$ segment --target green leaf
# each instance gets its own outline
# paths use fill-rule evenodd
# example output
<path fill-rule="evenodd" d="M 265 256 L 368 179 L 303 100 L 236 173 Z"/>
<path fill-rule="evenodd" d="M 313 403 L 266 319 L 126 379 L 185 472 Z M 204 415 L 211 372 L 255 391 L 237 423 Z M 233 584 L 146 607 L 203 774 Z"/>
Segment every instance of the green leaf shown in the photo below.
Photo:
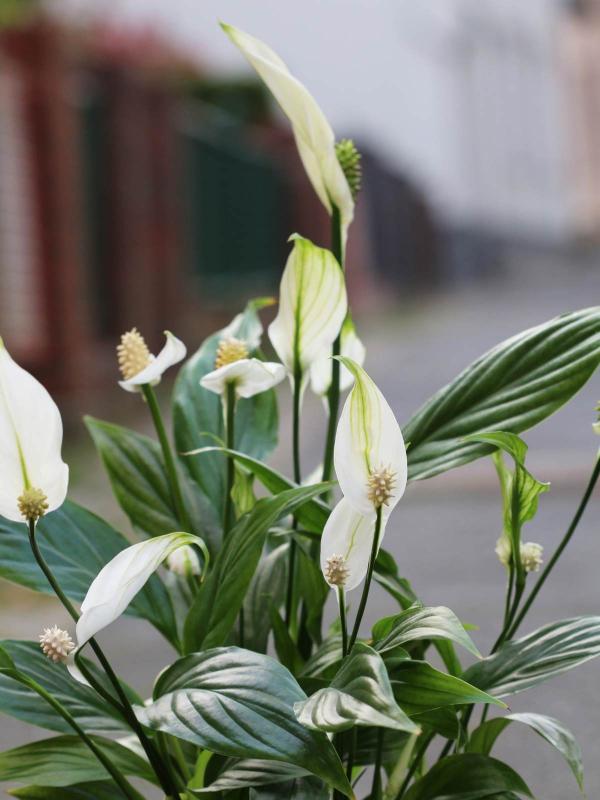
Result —
<path fill-rule="evenodd" d="M 581 750 L 572 733 L 557 720 L 551 717 L 534 713 L 514 713 L 485 722 L 472 733 L 467 747 L 468 751 L 489 755 L 499 735 L 514 721 L 528 726 L 554 747 L 563 756 L 570 767 L 577 781 L 580 790 L 584 795 L 583 767 Z"/>
<path fill-rule="evenodd" d="M 234 624 L 259 561 L 269 528 L 282 516 L 289 513 L 311 498 L 323 493 L 325 484 L 319 484 L 314 486 L 297 488 L 283 492 L 273 497 L 261 499 L 251 511 L 239 520 L 230 532 L 195 600 L 186 619 L 184 634 L 184 646 L 187 653 L 224 644 Z"/>
<path fill-rule="evenodd" d="M 276 608 L 271 608 L 270 612 L 272 624 L 273 637 L 275 649 L 279 662 L 289 670 L 293 674 L 299 674 L 303 665 L 303 660 L 296 644 L 292 638 L 284 621 L 279 612 Z"/>
<path fill-rule="evenodd" d="M 323 610 L 328 597 L 330 590 L 316 561 L 312 559 L 301 544 L 297 549 L 298 564 L 297 585 L 298 596 L 304 604 L 306 611 L 306 629 L 314 644 L 319 644 L 322 640 L 322 624 Z"/>
<path fill-rule="evenodd" d="M 465 437 L 481 431 L 498 430 L 518 433 L 534 426 L 553 413 L 566 402 L 585 384 L 600 362 L 600 307 L 594 307 L 561 316 L 517 335 L 500 344 L 478 359 L 449 384 L 434 395 L 411 419 L 403 430 L 404 439 L 412 444 L 408 452 L 409 480 L 424 479 L 491 453 L 491 447 L 483 443 L 465 442 Z"/>
<path fill-rule="evenodd" d="M 37 526 L 37 540 L 41 551 L 62 589 L 73 601 L 81 602 L 93 580 L 103 567 L 118 553 L 130 545 L 129 541 L 97 516 L 70 501 L 66 501 L 61 508 L 42 518 Z M 42 593 L 52 594 L 52 590 L 45 577 L 32 557 L 25 526 L 0 518 L 0 577 Z M 127 614 L 148 620 L 172 643 L 176 635 L 176 625 L 169 595 L 159 576 L 153 576 L 127 609 Z"/>
<path fill-rule="evenodd" d="M 3 640 L 0 645 L 13 661 L 17 670 L 32 677 L 69 711 L 84 730 L 124 734 L 129 730 L 119 713 L 90 688 L 72 680 L 64 665 L 53 663 L 43 655 L 37 643 L 21 641 Z M 63 733 L 72 733 L 71 727 L 48 705 L 40 700 L 38 694 L 4 674 L 0 674 L 0 712 L 32 725 Z M 89 662 L 85 664 L 99 682 L 106 686 L 106 682 L 101 673 Z M 134 702 L 140 701 L 129 689 L 128 693 Z"/>
<path fill-rule="evenodd" d="M 265 787 L 250 789 L 249 800 L 328 800 L 330 796 L 330 792 L 323 782 L 317 778 L 311 777 L 302 777 L 277 785 L 272 785 Z"/>
<path fill-rule="evenodd" d="M 380 547 L 375 564 L 375 571 L 374 575 L 375 579 L 399 604 L 405 610 L 419 600 L 415 594 L 409 581 L 399 575 L 397 566 L 395 560 L 391 554 Z"/>
<path fill-rule="evenodd" d="M 26 800 L 122 800 L 124 793 L 111 781 L 93 781 L 66 787 L 32 786 L 9 790 L 9 795 Z"/>
<path fill-rule="evenodd" d="M 321 730 L 327 732 L 339 732 L 355 726 L 374 726 L 416 733 L 420 730 L 397 705 L 383 660 L 377 652 L 365 644 L 357 642 L 350 656 L 344 660 L 341 668 L 333 680 L 330 687 L 320 690 L 305 701 L 297 703 L 294 707 L 297 719 L 305 726 L 313 730 Z"/>
<path fill-rule="evenodd" d="M 45 785 L 61 787 L 88 781 L 101 781 L 107 779 L 108 773 L 83 741 L 78 736 L 58 736 L 53 738 L 35 742 L 0 753 L 0 781 L 34 782 Z M 111 740 L 93 736 L 93 741 L 110 759 L 117 769 L 126 775 L 138 777 L 156 784 L 156 778 L 148 763 L 134 752 Z"/>
<path fill-rule="evenodd" d="M 520 639 L 505 643 L 496 653 L 471 666 L 463 675 L 464 679 L 498 697 L 505 697 L 527 689 L 600 655 L 600 616 L 586 616 L 550 623 Z"/>
<path fill-rule="evenodd" d="M 194 451 L 188 451 L 184 453 L 185 458 L 198 459 L 201 468 L 206 454 L 222 454 L 235 459 L 237 463 L 244 467 L 256 477 L 271 494 L 275 495 L 293 488 L 297 488 L 297 484 L 259 460 L 234 450 L 229 450 L 224 447 L 207 446 Z M 297 517 L 300 523 L 309 531 L 320 535 L 328 518 L 330 510 L 326 503 L 315 497 L 298 510 Z M 207 468 L 207 462 L 203 465 Z"/>
<path fill-rule="evenodd" d="M 407 660 L 395 666 L 392 675 L 392 685 L 396 701 L 410 717 L 422 712 L 447 706 L 476 703 L 480 702 L 506 706 L 495 698 L 463 680 L 439 671 L 426 662 Z"/>
<path fill-rule="evenodd" d="M 271 629 L 271 620 L 270 611 L 273 606 L 279 608 L 285 597 L 287 569 L 287 556 L 289 549 L 287 545 L 280 545 L 261 559 L 251 580 L 244 602 L 244 641 L 246 648 L 258 652 L 266 652 L 269 633 Z"/>
<path fill-rule="evenodd" d="M 262 330 L 257 314 L 260 304 L 252 301 L 228 328 L 211 335 L 185 364 L 179 373 L 173 393 L 173 412 L 176 448 L 179 453 L 185 453 L 214 443 L 214 437 L 224 440 L 224 430 L 221 397 L 200 386 L 201 378 L 213 370 L 219 341 L 225 336 L 234 336 L 257 346 Z M 278 419 L 276 395 L 273 389 L 248 399 L 239 399 L 236 407 L 235 448 L 256 458 L 263 459 L 272 452 L 277 443 Z M 225 459 L 218 454 L 214 453 L 199 459 L 183 459 L 189 474 L 211 501 L 221 520 L 225 490 Z"/>
<path fill-rule="evenodd" d="M 460 734 L 460 727 L 456 713 L 451 707 L 437 708 L 413 715 L 414 721 L 419 724 L 431 729 L 442 736 L 447 739 L 457 739 Z"/>
<path fill-rule="evenodd" d="M 174 531 L 185 530 L 185 522 L 178 517 L 165 471 L 161 449 L 158 443 L 152 439 L 121 426 L 87 416 L 85 422 L 108 474 L 115 497 L 136 531 L 144 536 L 153 537 Z M 191 532 L 203 538 L 207 543 L 211 552 L 217 552 L 220 536 L 220 526 L 211 504 L 198 488 L 189 481 L 186 473 L 180 471 L 179 478 L 186 506 L 194 528 Z"/>
<path fill-rule="evenodd" d="M 153 703 L 136 711 L 141 722 L 151 728 L 163 731 L 220 754 L 245 758 L 264 758 L 294 764 L 322 778 L 348 796 L 352 794 L 337 754 L 325 734 L 309 731 L 297 722 L 292 710 L 294 703 L 303 701 L 306 696 L 289 671 L 268 656 L 233 647 L 208 650 L 182 658 L 162 673 L 156 683 Z"/>
<path fill-rule="evenodd" d="M 506 764 L 486 756 L 470 753 L 448 756 L 435 764 L 426 775 L 415 783 L 406 794 L 405 800 L 433 800 L 437 798 L 481 800 L 495 794 L 510 792 L 529 797 L 533 797 L 528 787 L 519 775 Z"/>
<path fill-rule="evenodd" d="M 17 669 L 17 668 L 12 658 L 4 646 L 0 646 L 0 669 L 6 669 L 13 670 Z"/>
<path fill-rule="evenodd" d="M 260 786 L 272 784 L 277 784 L 309 775 L 309 771 L 290 764 L 262 759 L 242 759 L 229 762 L 220 773 L 218 777 L 210 786 L 195 790 L 195 794 L 201 795 L 221 791 L 229 791 L 254 786 Z"/>
<path fill-rule="evenodd" d="M 302 670 L 302 676 L 308 678 L 333 678 L 342 659 L 342 639 L 341 635 L 328 636 L 319 647 L 315 651 Z"/>
<path fill-rule="evenodd" d="M 481 657 L 477 648 L 454 613 L 446 607 L 425 607 L 420 604 L 415 605 L 399 614 L 379 620 L 373 628 L 372 633 L 374 641 L 373 647 L 380 652 L 384 653 L 408 642 L 418 640 L 443 639 L 453 641 L 462 646 L 469 652 L 479 658 Z"/>

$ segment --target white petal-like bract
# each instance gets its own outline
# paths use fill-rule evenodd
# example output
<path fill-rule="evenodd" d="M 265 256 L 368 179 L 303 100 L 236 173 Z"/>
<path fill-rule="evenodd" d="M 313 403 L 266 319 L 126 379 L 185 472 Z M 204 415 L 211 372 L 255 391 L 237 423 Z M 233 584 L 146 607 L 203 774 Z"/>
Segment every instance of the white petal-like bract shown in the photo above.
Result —
<path fill-rule="evenodd" d="M 170 554 L 183 545 L 197 545 L 202 549 L 206 563 L 208 556 L 205 544 L 200 538 L 188 533 L 176 532 L 146 540 L 131 546 L 118 553 L 100 572 L 92 583 L 81 606 L 81 615 L 76 627 L 77 643 L 78 648 L 82 647 L 87 641 L 118 618 L 154 572 Z"/>
<path fill-rule="evenodd" d="M 347 591 L 356 588 L 366 576 L 375 531 L 376 513 L 372 510 L 366 516 L 357 511 L 346 498 L 342 498 L 334 508 L 329 517 L 323 531 L 321 542 L 320 562 L 322 571 L 329 585 L 333 587 L 339 585 L 328 581 L 328 562 L 337 556 L 343 558 L 343 566 L 347 572 L 343 587 Z M 387 516 L 383 515 L 382 519 L 379 545 L 384 537 Z"/>
<path fill-rule="evenodd" d="M 319 396 L 325 396 L 331 384 L 332 370 L 332 362 L 331 348 L 323 351 L 311 366 L 310 375 L 312 391 Z M 366 353 L 365 347 L 357 335 L 355 327 L 349 315 L 344 321 L 341 332 L 341 355 L 350 358 L 360 366 L 364 364 Z M 344 391 L 351 387 L 354 381 L 354 376 L 345 365 L 341 363 L 340 374 L 340 390 Z"/>
<path fill-rule="evenodd" d="M 236 395 L 243 398 L 249 398 L 259 393 L 269 390 L 284 379 L 286 372 L 283 365 L 275 362 L 264 362 L 255 358 L 242 359 L 223 366 L 205 375 L 200 381 L 200 385 L 208 390 L 218 394 L 224 394 L 228 384 L 234 383 Z"/>
<path fill-rule="evenodd" d="M 354 215 L 354 203 L 349 185 L 338 160 L 335 148 L 335 135 L 327 119 L 318 104 L 302 83 L 292 75 L 283 60 L 269 47 L 258 39 L 230 25 L 222 24 L 223 30 L 240 50 L 268 87 L 290 121 L 300 156 L 307 174 L 317 194 L 330 214 L 334 205 L 339 209 L 344 237 Z"/>
<path fill-rule="evenodd" d="M 293 249 L 287 261 L 281 281 L 278 314 L 268 329 L 269 337 L 280 359 L 293 376 L 296 360 L 303 374 L 309 369 L 317 358 L 327 349 L 331 350 L 332 345 L 339 333 L 346 314 L 347 302 L 344 274 L 334 256 L 327 250 L 316 246 L 308 240 L 296 235 L 293 239 Z"/>
<path fill-rule="evenodd" d="M 69 471 L 61 456 L 63 429 L 60 411 L 47 391 L 36 379 L 13 360 L 0 339 L 0 515 L 14 521 L 24 522 L 17 501 L 24 491 L 29 487 L 41 490 L 47 499 L 48 511 L 56 510 L 64 502 L 67 492 Z"/>
<path fill-rule="evenodd" d="M 344 405 L 337 428 L 334 451 L 334 462 L 336 474 L 344 497 L 362 514 L 371 514 L 374 509 L 369 482 L 370 478 L 374 473 L 385 470 L 393 477 L 393 487 L 386 502 L 385 512 L 389 513 L 401 498 L 406 488 L 407 476 L 407 463 L 406 450 L 400 427 L 393 412 L 379 389 L 365 371 L 351 359 L 340 357 L 341 362 L 355 375 L 355 384 Z"/>
<path fill-rule="evenodd" d="M 187 351 L 185 344 L 169 331 L 165 331 L 166 343 L 158 355 L 152 359 L 148 366 L 131 378 L 127 380 L 119 381 L 119 385 L 128 392 L 135 392 L 139 391 L 141 386 L 146 384 L 155 385 L 160 382 L 163 374 L 168 368 L 176 364 L 185 358 Z"/>

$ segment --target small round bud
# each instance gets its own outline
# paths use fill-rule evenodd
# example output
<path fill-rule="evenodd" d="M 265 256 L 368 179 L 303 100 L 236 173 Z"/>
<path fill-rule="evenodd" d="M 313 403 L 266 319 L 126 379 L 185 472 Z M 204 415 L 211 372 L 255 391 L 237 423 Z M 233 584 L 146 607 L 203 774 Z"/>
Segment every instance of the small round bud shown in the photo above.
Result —
<path fill-rule="evenodd" d="M 378 508 L 389 503 L 395 487 L 395 473 L 388 468 L 381 468 L 372 471 L 368 478 L 368 498 L 376 508 Z"/>
<path fill-rule="evenodd" d="M 69 634 L 55 625 L 51 628 L 46 628 L 39 638 L 40 646 L 44 654 L 53 662 L 66 662 L 68 656 L 73 650 L 75 646 Z"/>
<path fill-rule="evenodd" d="M 346 566 L 346 560 L 342 555 L 332 554 L 327 560 L 324 572 L 325 580 L 331 585 L 342 587 L 345 585 L 349 575 L 349 571 Z"/>
<path fill-rule="evenodd" d="M 220 341 L 218 347 L 215 360 L 215 369 L 218 369 L 229 364 L 248 358 L 249 353 L 247 343 L 244 341 L 231 336 Z"/>
<path fill-rule="evenodd" d="M 199 558 L 195 550 L 190 545 L 184 545 L 178 548 L 167 557 L 166 564 L 169 570 L 178 575 L 185 577 L 197 576 L 201 574 L 201 566 Z"/>
<path fill-rule="evenodd" d="M 353 199 L 355 199 L 361 187 L 362 175 L 361 156 L 354 143 L 351 139 L 344 139 L 336 143 L 335 148 L 337 157 L 343 172 L 350 188 Z"/>
<path fill-rule="evenodd" d="M 45 514 L 49 506 L 47 497 L 41 489 L 30 487 L 23 491 L 21 495 L 17 500 L 19 511 L 27 522 L 35 522 Z"/>
<path fill-rule="evenodd" d="M 119 368 L 123 377 L 126 381 L 131 379 L 137 375 L 150 364 L 153 358 L 143 338 L 136 328 L 133 329 L 123 334 L 120 343 L 117 347 L 117 353 Z"/>
<path fill-rule="evenodd" d="M 495 552 L 500 562 L 503 566 L 508 567 L 510 563 L 511 555 L 511 545 L 506 535 L 502 535 L 497 540 L 495 548 Z"/>
<path fill-rule="evenodd" d="M 532 542 L 521 543 L 521 562 L 526 572 L 538 572 L 543 562 L 542 553 L 543 555 L 543 548 L 539 543 Z"/>

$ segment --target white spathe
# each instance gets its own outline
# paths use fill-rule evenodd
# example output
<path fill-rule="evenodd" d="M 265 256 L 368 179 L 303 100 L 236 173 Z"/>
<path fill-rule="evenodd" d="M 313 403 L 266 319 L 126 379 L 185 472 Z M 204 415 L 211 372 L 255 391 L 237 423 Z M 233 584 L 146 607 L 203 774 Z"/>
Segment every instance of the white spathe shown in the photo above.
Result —
<path fill-rule="evenodd" d="M 339 209 L 344 241 L 354 213 L 354 203 L 349 185 L 336 155 L 334 133 L 327 119 L 318 104 L 302 83 L 292 75 L 283 60 L 268 46 L 256 38 L 232 26 L 221 23 L 223 30 L 240 50 L 268 87 L 290 121 L 300 156 L 307 174 L 319 198 L 330 214 L 334 205 Z"/>
<path fill-rule="evenodd" d="M 297 365 L 304 378 L 314 362 L 326 350 L 330 350 L 339 333 L 347 311 L 347 299 L 344 275 L 336 259 L 328 250 L 318 247 L 306 239 L 294 234 L 292 238 L 293 247 L 285 267 L 280 285 L 279 308 L 278 313 L 268 329 L 269 337 L 275 350 L 292 377 Z"/>
<path fill-rule="evenodd" d="M 343 588 L 348 591 L 357 587 L 365 577 L 367 570 L 375 532 L 376 512 L 372 509 L 369 514 L 364 515 L 357 511 L 346 498 L 342 498 L 334 508 L 329 517 L 324 528 L 321 540 L 320 562 L 322 573 L 326 576 L 327 561 L 333 556 L 341 556 L 344 560 L 344 565 L 348 572 L 348 575 Z M 383 538 L 387 521 L 387 515 L 382 515 L 381 529 L 379 539 L 379 547 Z M 335 587 L 331 582 L 329 586 Z"/>
<path fill-rule="evenodd" d="M 187 351 L 185 344 L 169 331 L 165 331 L 166 343 L 158 355 L 152 359 L 146 367 L 130 379 L 119 381 L 119 385 L 128 392 L 139 392 L 142 385 L 155 385 L 159 383 L 164 372 L 170 367 L 178 363 L 185 358 Z"/>
<path fill-rule="evenodd" d="M 332 370 L 332 360 L 331 349 L 323 351 L 311 366 L 310 375 L 312 391 L 319 396 L 325 396 L 331 384 Z M 366 348 L 358 336 L 354 325 L 350 317 L 346 317 L 341 330 L 341 355 L 350 358 L 362 367 L 366 356 Z M 344 391 L 350 388 L 354 381 L 354 376 L 346 366 L 341 363 L 340 374 L 340 391 Z"/>
<path fill-rule="evenodd" d="M 60 411 L 47 391 L 36 379 L 13 360 L 0 338 L 0 514 L 11 521 L 24 522 L 17 501 L 27 487 L 39 489 L 46 495 L 49 511 L 57 509 L 65 501 L 68 485 L 69 471 L 61 456 L 63 429 Z"/>
<path fill-rule="evenodd" d="M 275 362 L 264 362 L 255 358 L 246 358 L 225 365 L 207 374 L 200 380 L 200 384 L 203 388 L 220 395 L 224 394 L 228 385 L 234 384 L 236 396 L 244 398 L 248 398 L 272 388 L 284 379 L 286 371 L 283 365 Z"/>
<path fill-rule="evenodd" d="M 384 514 L 389 514 L 405 492 L 407 480 L 407 463 L 406 450 L 400 427 L 393 412 L 379 389 L 365 371 L 356 363 L 348 358 L 338 358 L 354 375 L 355 383 L 344 405 L 337 428 L 334 450 L 334 464 L 337 477 L 342 493 L 355 510 L 364 515 L 370 515 L 374 510 L 374 505 L 369 496 L 369 477 L 374 472 L 386 469 L 394 475 L 394 486 L 384 510 Z"/>
<path fill-rule="evenodd" d="M 189 533 L 175 532 L 140 542 L 125 549 L 119 553 L 102 569 L 92 583 L 81 606 L 81 615 L 76 626 L 77 648 L 81 648 L 86 642 L 117 619 L 125 610 L 133 599 L 164 560 L 178 548 L 187 545 L 196 545 L 201 548 L 206 565 L 208 558 L 208 552 L 202 539 Z"/>

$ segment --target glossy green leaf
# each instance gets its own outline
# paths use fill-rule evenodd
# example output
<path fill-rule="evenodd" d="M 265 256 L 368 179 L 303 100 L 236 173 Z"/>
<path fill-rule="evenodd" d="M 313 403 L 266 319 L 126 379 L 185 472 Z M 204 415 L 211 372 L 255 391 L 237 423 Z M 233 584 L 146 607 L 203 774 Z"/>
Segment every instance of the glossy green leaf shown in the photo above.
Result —
<path fill-rule="evenodd" d="M 495 698 L 463 680 L 439 671 L 426 662 L 420 661 L 408 660 L 396 665 L 391 675 L 394 695 L 398 703 L 410 717 L 429 710 L 449 706 L 476 703 L 488 703 L 507 707 Z"/>
<path fill-rule="evenodd" d="M 600 616 L 586 616 L 550 623 L 520 639 L 505 643 L 498 652 L 471 666 L 463 675 L 464 679 L 498 697 L 505 697 L 527 689 L 600 655 Z"/>
<path fill-rule="evenodd" d="M 460 728 L 457 716 L 457 712 L 451 707 L 441 707 L 415 714 L 412 717 L 415 722 L 438 733 L 447 739 L 457 739 L 460 734 Z"/>
<path fill-rule="evenodd" d="M 382 548 L 380 548 L 375 565 L 374 578 L 399 604 L 404 610 L 413 605 L 418 599 L 410 583 L 407 579 L 400 576 L 398 570 L 394 557 L 388 552 Z"/>
<path fill-rule="evenodd" d="M 34 782 L 42 785 L 63 787 L 75 783 L 106 780 L 108 773 L 83 741 L 77 736 L 66 735 L 38 741 L 0 753 L 0 781 Z M 155 784 L 156 779 L 153 771 L 145 760 L 132 751 L 111 740 L 93 736 L 93 740 L 123 775 L 139 777 Z"/>
<path fill-rule="evenodd" d="M 303 665 L 303 660 L 297 645 L 292 638 L 286 625 L 281 615 L 277 609 L 272 608 L 270 613 L 272 624 L 273 640 L 276 654 L 279 662 L 295 675 L 300 672 Z"/>
<path fill-rule="evenodd" d="M 600 362 L 600 307 L 593 307 L 558 317 L 515 336 L 498 345 L 478 359 L 450 383 L 434 395 L 411 419 L 403 430 L 405 440 L 411 443 L 408 453 L 409 479 L 424 479 L 491 453 L 492 447 L 483 443 L 465 442 L 465 437 L 481 431 L 500 430 L 518 433 L 536 425 L 563 405 L 585 384 Z"/>
<path fill-rule="evenodd" d="M 571 732 L 556 719 L 535 713 L 513 713 L 484 722 L 471 735 L 467 747 L 468 751 L 489 755 L 499 735 L 513 722 L 521 723 L 532 729 L 559 752 L 565 759 L 572 771 L 583 795 L 584 788 L 582 754 L 579 745 Z"/>
<path fill-rule="evenodd" d="M 397 647 L 416 640 L 445 639 L 455 642 L 477 657 L 481 657 L 477 648 L 454 613 L 446 607 L 426 607 L 416 603 L 414 606 L 397 615 L 379 620 L 374 626 L 372 632 L 375 649 L 382 653 L 392 650 Z"/>
<path fill-rule="evenodd" d="M 198 467 L 202 467 L 204 459 L 207 454 L 222 454 L 235 459 L 237 463 L 252 473 L 263 485 L 268 491 L 275 495 L 292 488 L 297 488 L 297 484 L 259 460 L 243 453 L 222 447 L 207 446 L 195 451 L 189 451 L 184 454 L 184 458 L 199 459 Z M 297 517 L 299 521 L 308 531 L 321 534 L 330 512 L 329 506 L 320 499 L 314 498 L 298 510 Z M 204 465 L 208 468 L 208 462 Z"/>
<path fill-rule="evenodd" d="M 72 680 L 64 665 L 53 663 L 43 655 L 37 643 L 21 641 L 5 640 L 0 644 L 13 661 L 17 670 L 32 677 L 61 703 L 87 732 L 119 733 L 123 735 L 128 729 L 118 712 L 92 689 Z M 63 733 L 72 733 L 71 727 L 48 705 L 40 700 L 38 694 L 4 674 L 0 674 L 0 712 L 35 726 Z M 85 664 L 99 681 L 106 686 L 106 681 L 100 672 L 89 662 Z M 139 698 L 127 690 L 133 701 L 139 702 Z"/>
<path fill-rule="evenodd" d="M 351 796 L 341 763 L 332 745 L 324 734 L 308 730 L 298 723 L 293 712 L 293 704 L 305 700 L 306 696 L 289 671 L 268 656 L 233 647 L 213 649 L 190 655 L 176 662 L 159 676 L 154 691 L 155 702 L 137 710 L 138 717 L 144 725 L 173 735 L 220 754 L 245 758 L 265 758 L 292 764 L 306 769 Z"/>
<path fill-rule="evenodd" d="M 533 797 L 528 787 L 521 777 L 509 766 L 495 759 L 477 754 L 466 753 L 447 757 L 437 763 L 406 792 L 405 800 L 434 800 L 438 798 L 445 800 L 468 800 L 482 800 L 496 794 L 507 792 L 513 792 L 520 796 Z"/>
<path fill-rule="evenodd" d="M 81 602 L 93 580 L 103 567 L 119 552 L 130 545 L 129 541 L 100 518 L 68 500 L 62 507 L 43 518 L 37 526 L 37 540 L 43 555 L 64 592 L 74 601 Z M 42 593 L 52 594 L 51 588 L 32 556 L 25 526 L 0 518 L 0 577 Z M 167 590 L 158 576 L 153 576 L 127 609 L 127 614 L 148 620 L 171 642 L 176 635 L 176 626 L 172 607 Z"/>
<path fill-rule="evenodd" d="M 106 469 L 115 497 L 136 531 L 145 536 L 153 537 L 174 531 L 185 530 L 185 522 L 179 519 L 172 497 L 163 462 L 163 457 L 159 444 L 152 439 L 127 428 L 86 416 L 85 422 Z M 197 487 L 190 482 L 185 472 L 181 469 L 179 478 L 185 502 L 193 527 L 191 532 L 202 537 L 207 543 L 211 552 L 217 552 L 220 536 L 220 525 L 212 505 Z"/>
<path fill-rule="evenodd" d="M 325 484 L 319 484 L 314 486 L 297 488 L 283 492 L 273 497 L 261 499 L 251 511 L 239 520 L 230 532 L 192 606 L 185 624 L 184 639 L 185 652 L 191 652 L 224 644 L 234 624 L 261 556 L 269 528 L 281 517 L 292 512 L 308 500 L 323 493 Z"/>
<path fill-rule="evenodd" d="M 66 787 L 32 786 L 9 790 L 9 795 L 26 800 L 122 800 L 124 793 L 111 781 L 97 781 L 87 782 L 83 784 L 77 784 Z"/>
<path fill-rule="evenodd" d="M 218 778 L 210 786 L 200 789 L 196 789 L 194 793 L 198 795 L 208 794 L 220 791 L 229 791 L 254 786 L 261 786 L 285 782 L 307 776 L 310 772 L 299 767 L 277 761 L 271 761 L 263 759 L 242 759 L 229 762 L 220 773 Z"/>
<path fill-rule="evenodd" d="M 326 785 L 322 781 L 317 778 L 311 776 L 298 778 L 278 785 L 271 785 L 264 787 L 250 789 L 249 800 L 329 800 L 330 792 Z"/>
<path fill-rule="evenodd" d="M 333 678 L 342 659 L 342 639 L 341 635 L 334 635 L 326 638 L 322 643 L 315 651 L 302 670 L 302 676 L 308 678 Z"/>
<path fill-rule="evenodd" d="M 270 612 L 272 607 L 278 608 L 284 601 L 286 586 L 288 545 L 280 545 L 261 559 L 251 580 L 244 602 L 244 643 L 247 648 L 259 652 L 266 652 L 269 634 L 272 626 Z"/>
<path fill-rule="evenodd" d="M 226 328 L 208 337 L 194 355 L 188 360 L 180 371 L 173 391 L 173 413 L 176 448 L 180 454 L 214 444 L 214 436 L 223 441 L 224 433 L 222 404 L 219 396 L 200 386 L 200 379 L 214 369 L 215 358 L 219 342 L 224 336 L 234 336 L 250 343 L 252 353 L 256 354 L 262 330 L 257 312 L 261 307 L 261 301 L 252 301 L 240 315 Z M 236 408 L 235 441 L 236 449 L 259 459 L 264 459 L 277 445 L 278 417 L 276 396 L 273 389 L 256 395 L 249 399 L 239 399 Z M 213 452 L 201 459 L 193 458 L 182 459 L 190 476 L 211 500 L 221 520 L 225 485 L 225 457 Z"/>
<path fill-rule="evenodd" d="M 367 645 L 357 641 L 350 656 L 344 660 L 341 668 L 328 688 L 324 688 L 304 701 L 297 703 L 293 708 L 299 722 L 310 729 L 328 732 L 339 732 L 355 726 L 374 726 L 416 733 L 420 731 L 419 727 L 413 723 L 396 703 L 385 665 L 380 655 Z"/>

